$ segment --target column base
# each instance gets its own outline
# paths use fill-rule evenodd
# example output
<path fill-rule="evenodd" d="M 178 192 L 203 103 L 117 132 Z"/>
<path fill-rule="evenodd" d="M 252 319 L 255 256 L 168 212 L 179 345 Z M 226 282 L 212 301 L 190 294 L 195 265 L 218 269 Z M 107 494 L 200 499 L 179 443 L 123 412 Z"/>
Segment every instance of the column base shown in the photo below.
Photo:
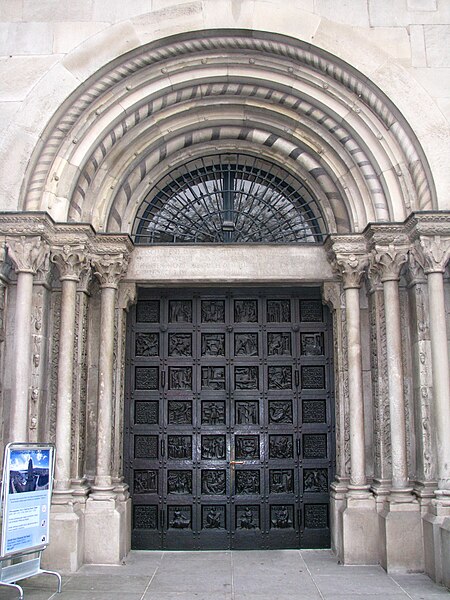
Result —
<path fill-rule="evenodd" d="M 395 492 L 395 499 L 391 496 L 379 513 L 380 547 L 380 564 L 388 572 L 424 572 L 424 561 L 422 527 L 422 521 L 419 503 L 413 500 L 411 494 L 405 494 L 403 503 L 401 492 Z"/>
<path fill-rule="evenodd" d="M 50 519 L 50 543 L 48 547 L 44 552 L 42 556 L 42 565 L 44 569 L 48 569 L 70 573 L 76 572 L 83 564 L 84 544 L 84 529 L 85 525 L 84 516 L 84 505 L 79 503 L 68 503 L 64 504 L 51 505 Z"/>
<path fill-rule="evenodd" d="M 338 482 L 334 482 L 331 486 L 330 499 L 330 517 L 331 539 L 331 548 L 339 562 L 342 562 L 343 552 L 343 533 L 342 514 L 346 507 L 346 494 L 349 488 L 345 484 Z"/>
<path fill-rule="evenodd" d="M 377 517 L 374 498 L 367 490 L 365 494 L 354 495 L 350 491 L 344 503 L 340 499 L 339 506 L 336 505 L 338 515 L 336 536 L 339 542 L 339 552 L 336 556 L 340 562 L 347 565 L 366 565 L 379 563 L 378 546 L 379 535 Z"/>
<path fill-rule="evenodd" d="M 86 503 L 85 522 L 85 544 L 84 561 L 88 564 L 120 564 L 131 548 L 131 500 L 119 500 L 115 498 L 100 499 L 88 498 Z"/>
<path fill-rule="evenodd" d="M 424 551 L 425 557 L 425 573 L 437 583 L 450 587 L 450 506 L 443 505 L 438 501 L 434 500 L 430 505 L 428 513 L 423 518 Z"/>

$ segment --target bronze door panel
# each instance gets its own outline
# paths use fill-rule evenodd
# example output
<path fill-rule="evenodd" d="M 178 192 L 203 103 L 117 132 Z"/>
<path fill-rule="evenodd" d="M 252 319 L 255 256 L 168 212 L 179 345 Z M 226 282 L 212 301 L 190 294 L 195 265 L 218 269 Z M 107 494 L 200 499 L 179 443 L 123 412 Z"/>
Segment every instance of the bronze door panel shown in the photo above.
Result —
<path fill-rule="evenodd" d="M 133 501 L 132 546 L 138 549 L 312 548 L 330 546 L 329 513 L 329 488 L 334 472 L 333 386 L 331 360 L 331 329 L 328 311 L 322 306 L 319 289 L 309 288 L 280 293 L 275 290 L 195 291 L 174 291 L 169 293 L 140 289 L 138 303 L 130 312 L 128 328 L 128 348 L 125 429 L 125 475 Z"/>

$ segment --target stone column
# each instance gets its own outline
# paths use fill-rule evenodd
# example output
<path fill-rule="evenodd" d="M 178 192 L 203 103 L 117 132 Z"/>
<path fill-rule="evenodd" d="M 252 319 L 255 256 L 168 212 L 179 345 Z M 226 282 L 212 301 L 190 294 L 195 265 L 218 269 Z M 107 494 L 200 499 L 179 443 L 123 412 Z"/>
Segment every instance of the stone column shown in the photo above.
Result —
<path fill-rule="evenodd" d="M 93 260 L 94 273 L 100 282 L 101 292 L 101 305 L 99 349 L 98 405 L 96 472 L 91 494 L 86 504 L 85 562 L 91 563 L 118 564 L 129 548 L 131 509 L 131 501 L 120 494 L 116 494 L 112 473 L 113 415 L 113 367 L 114 363 L 115 307 L 118 284 L 126 270 L 127 260 L 123 254 L 97 256 Z"/>
<path fill-rule="evenodd" d="M 444 273 L 450 257 L 450 240 L 437 237 L 431 239 L 423 237 L 420 241 L 420 246 L 426 262 L 425 269 L 428 284 L 431 352 L 432 360 L 432 374 L 435 405 L 437 454 L 438 496 L 446 499 L 450 507 L 450 384 L 449 361 L 445 306 L 444 283 Z"/>
<path fill-rule="evenodd" d="M 56 428 L 56 459 L 54 492 L 56 499 L 59 495 L 65 502 L 70 499 L 71 475 L 72 421 L 72 405 L 75 328 L 75 316 L 77 287 L 82 271 L 88 268 L 84 248 L 66 247 L 53 249 L 52 260 L 57 266 L 60 274 L 61 287 L 61 318 L 58 365 L 57 405 Z"/>
<path fill-rule="evenodd" d="M 388 385 L 385 377 L 387 370 L 386 333 L 385 310 L 383 294 L 383 287 L 378 270 L 369 269 L 369 296 L 371 339 L 371 363 L 373 398 L 374 424 L 374 480 L 372 485 L 377 503 L 377 507 L 381 509 L 386 495 L 390 492 L 392 474 L 391 469 L 391 450 Z"/>
<path fill-rule="evenodd" d="M 116 296 L 119 282 L 123 275 L 127 264 L 122 255 L 118 256 L 108 256 L 93 259 L 94 273 L 100 282 L 101 294 L 100 341 L 98 392 L 97 456 L 96 461 L 96 474 L 93 487 L 93 498 L 107 498 L 114 497 L 111 468 L 112 464 L 112 438 L 113 416 L 113 374 L 115 327 L 115 312 Z"/>
<path fill-rule="evenodd" d="M 450 546 L 450 393 L 448 342 L 446 324 L 444 281 L 444 273 L 450 257 L 450 239 L 437 236 L 420 237 L 415 246 L 416 255 L 423 257 L 425 271 L 427 278 L 429 305 L 430 337 L 434 410 L 434 427 L 437 450 L 436 455 L 438 487 L 429 509 L 429 513 L 424 516 L 423 523 L 425 555 L 425 570 L 436 582 L 450 585 L 450 554 L 448 550 Z"/>
<path fill-rule="evenodd" d="M 369 487 L 366 479 L 365 468 L 366 460 L 365 456 L 364 411 L 362 374 L 361 337 L 360 310 L 359 296 L 361 280 L 368 262 L 367 257 L 363 256 L 337 254 L 335 264 L 342 276 L 345 296 L 348 352 L 349 409 L 350 441 L 350 482 L 349 486 L 350 494 L 355 495 L 362 493 L 366 497 Z"/>
<path fill-rule="evenodd" d="M 434 496 L 436 485 L 437 473 L 435 457 L 436 451 L 434 436 L 434 406 L 431 361 L 430 326 L 427 278 L 424 272 L 425 261 L 420 251 L 413 247 L 409 252 L 408 270 L 406 274 L 408 285 L 412 342 L 412 368 L 416 443 L 416 472 L 414 486 L 414 493 L 418 497 L 422 507 L 426 507 Z"/>
<path fill-rule="evenodd" d="M 17 283 L 15 317 L 15 344 L 13 356 L 13 367 L 14 371 L 12 381 L 13 385 L 12 394 L 10 440 L 14 441 L 23 442 L 28 440 L 28 402 L 30 382 L 31 362 L 31 323 L 33 288 L 33 277 L 44 262 L 48 251 L 48 244 L 39 236 L 27 237 L 27 236 L 7 238 L 8 254 L 14 263 L 17 275 Z"/>
<path fill-rule="evenodd" d="M 347 368 L 348 384 L 348 413 L 343 423 L 349 430 L 350 478 L 345 503 L 337 501 L 332 497 L 332 508 L 334 523 L 340 530 L 333 535 L 337 539 L 336 548 L 339 560 L 345 564 L 376 564 L 378 560 L 378 525 L 374 499 L 370 491 L 366 476 L 366 461 L 361 335 L 360 291 L 361 281 L 368 262 L 364 240 L 351 236 L 341 238 L 337 237 L 327 244 L 332 246 L 329 255 L 334 269 L 342 278 L 344 291 L 348 362 Z"/>
<path fill-rule="evenodd" d="M 392 245 L 386 247 L 378 246 L 372 253 L 372 268 L 378 269 L 383 286 L 385 313 L 387 357 L 387 369 L 389 396 L 392 467 L 392 491 L 396 494 L 402 494 L 412 500 L 411 493 L 412 489 L 409 485 L 408 475 L 406 431 L 405 402 L 403 380 L 400 308 L 399 291 L 398 285 L 400 278 L 400 272 L 408 257 L 406 249 L 399 249 Z"/>
<path fill-rule="evenodd" d="M 137 292 L 135 283 L 121 283 L 119 287 L 118 300 L 116 309 L 114 367 L 114 417 L 113 440 L 112 475 L 115 493 L 123 499 L 129 498 L 128 485 L 124 483 L 123 472 L 123 447 L 124 405 L 125 353 L 126 355 L 126 332 L 127 316 L 130 306 L 136 302 Z"/>
<path fill-rule="evenodd" d="M 371 268 L 378 271 L 382 282 L 385 312 L 387 367 L 392 467 L 392 481 L 391 492 L 386 498 L 383 508 L 379 513 L 380 533 L 380 563 L 388 572 L 410 568 L 420 571 L 423 567 L 423 551 L 420 508 L 412 493 L 412 489 L 409 485 L 407 454 L 405 398 L 403 380 L 403 369 L 402 352 L 407 350 L 402 348 L 402 341 L 399 289 L 400 272 L 408 257 L 408 248 L 387 243 L 374 246 L 371 256 Z"/>

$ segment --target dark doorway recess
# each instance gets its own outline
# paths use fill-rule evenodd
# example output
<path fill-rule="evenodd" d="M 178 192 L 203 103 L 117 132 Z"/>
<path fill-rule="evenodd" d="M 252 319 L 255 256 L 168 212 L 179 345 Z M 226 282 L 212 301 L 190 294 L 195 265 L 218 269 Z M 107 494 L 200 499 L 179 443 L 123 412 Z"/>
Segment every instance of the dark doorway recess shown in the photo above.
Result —
<path fill-rule="evenodd" d="M 203 549 L 316 548 L 330 547 L 329 488 L 334 472 L 334 422 L 331 325 L 329 312 L 322 302 L 318 288 L 154 291 L 142 288 L 129 317 L 125 435 L 125 472 L 133 500 L 132 545 L 135 549 Z"/>

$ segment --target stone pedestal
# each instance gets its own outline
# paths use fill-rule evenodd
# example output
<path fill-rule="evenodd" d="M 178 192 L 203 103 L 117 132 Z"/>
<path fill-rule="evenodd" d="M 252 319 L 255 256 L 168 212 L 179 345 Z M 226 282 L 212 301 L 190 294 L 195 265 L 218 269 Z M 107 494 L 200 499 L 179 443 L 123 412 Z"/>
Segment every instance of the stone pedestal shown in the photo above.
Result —
<path fill-rule="evenodd" d="M 84 504 L 80 503 L 71 504 L 52 505 L 50 517 L 50 544 L 43 554 L 42 562 L 43 568 L 70 573 L 77 571 L 83 564 L 85 524 L 84 517 Z"/>
<path fill-rule="evenodd" d="M 422 521 L 420 507 L 417 502 L 410 502 L 398 503 L 394 501 L 387 501 L 379 514 L 380 554 L 380 565 L 388 572 L 420 572 L 424 570 L 424 559 L 422 529 Z"/>
<path fill-rule="evenodd" d="M 434 501 L 429 512 L 423 518 L 423 529 L 425 560 L 425 571 L 432 579 L 438 583 L 444 584 L 450 587 L 450 507 L 442 506 Z"/>
<path fill-rule="evenodd" d="M 85 521 L 86 525 L 84 562 L 88 564 L 120 564 L 131 548 L 131 499 L 121 500 L 116 498 L 104 499 L 96 499 L 88 498 L 86 505 Z"/>
<path fill-rule="evenodd" d="M 348 565 L 379 564 L 379 537 L 378 520 L 376 511 L 374 498 L 371 496 L 362 497 L 348 495 L 347 500 L 347 504 L 342 513 L 342 550 L 341 563 Z"/>

